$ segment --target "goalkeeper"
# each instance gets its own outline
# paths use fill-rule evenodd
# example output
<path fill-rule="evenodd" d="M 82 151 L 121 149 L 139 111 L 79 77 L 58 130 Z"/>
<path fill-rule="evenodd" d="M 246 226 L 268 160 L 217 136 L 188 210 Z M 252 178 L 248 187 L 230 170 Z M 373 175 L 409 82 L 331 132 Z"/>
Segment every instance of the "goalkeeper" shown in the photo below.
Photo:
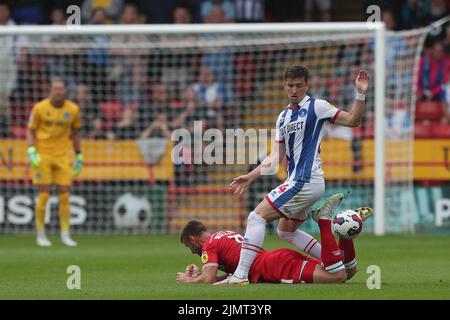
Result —
<path fill-rule="evenodd" d="M 70 214 L 69 203 L 69 195 L 72 178 L 80 173 L 83 163 L 83 156 L 81 152 L 80 133 L 80 122 L 79 107 L 74 103 L 66 99 L 66 87 L 64 81 L 59 79 L 51 81 L 49 97 L 35 104 L 30 115 L 27 132 L 28 156 L 30 164 L 33 184 L 38 186 L 39 194 L 35 210 L 35 216 L 37 236 L 37 245 L 42 246 L 51 246 L 51 242 L 47 238 L 45 232 L 45 215 L 47 202 L 50 196 L 51 186 L 56 184 L 59 200 L 59 217 L 62 244 L 73 247 L 78 244 L 70 238 L 69 227 Z M 72 156 L 71 151 L 72 146 L 75 152 L 76 160 L 72 169 L 71 162 Z"/>

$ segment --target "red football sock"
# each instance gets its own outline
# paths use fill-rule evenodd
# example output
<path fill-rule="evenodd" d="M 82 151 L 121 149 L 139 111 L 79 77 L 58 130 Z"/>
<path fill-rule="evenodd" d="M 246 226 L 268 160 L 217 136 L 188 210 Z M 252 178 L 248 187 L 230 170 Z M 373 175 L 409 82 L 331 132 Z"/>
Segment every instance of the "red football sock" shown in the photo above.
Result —
<path fill-rule="evenodd" d="M 319 224 L 321 239 L 322 248 L 321 253 L 321 259 L 324 266 L 326 270 L 333 273 L 344 269 L 344 266 L 342 262 L 342 259 L 339 248 L 331 231 L 331 220 L 327 219 L 319 219 L 318 224 Z"/>
<path fill-rule="evenodd" d="M 353 261 L 354 263 L 355 257 L 355 251 L 354 244 L 352 239 L 344 239 L 340 237 L 339 242 L 339 248 L 344 252 L 343 257 L 343 261 L 345 265 L 352 264 Z"/>

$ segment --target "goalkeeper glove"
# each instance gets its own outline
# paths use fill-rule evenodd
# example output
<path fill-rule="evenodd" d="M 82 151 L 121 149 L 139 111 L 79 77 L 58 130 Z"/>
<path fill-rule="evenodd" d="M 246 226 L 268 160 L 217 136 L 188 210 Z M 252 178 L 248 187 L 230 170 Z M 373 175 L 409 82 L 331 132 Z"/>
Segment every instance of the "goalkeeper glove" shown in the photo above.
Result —
<path fill-rule="evenodd" d="M 41 158 L 39 154 L 37 152 L 35 147 L 33 146 L 29 146 L 27 150 L 29 161 L 31 165 L 32 168 L 34 169 L 38 168 L 41 162 Z"/>
<path fill-rule="evenodd" d="M 82 169 L 83 165 L 83 155 L 80 151 L 80 153 L 77 153 L 76 157 L 76 161 L 73 170 L 73 176 L 78 176 Z"/>

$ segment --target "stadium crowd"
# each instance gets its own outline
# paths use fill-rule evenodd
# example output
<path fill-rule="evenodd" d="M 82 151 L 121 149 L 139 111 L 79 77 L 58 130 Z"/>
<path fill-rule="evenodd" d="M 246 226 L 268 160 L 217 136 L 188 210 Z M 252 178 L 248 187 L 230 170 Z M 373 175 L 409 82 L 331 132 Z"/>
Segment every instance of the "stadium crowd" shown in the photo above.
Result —
<path fill-rule="evenodd" d="M 269 69 L 270 56 L 255 56 L 226 50 L 198 53 L 186 51 L 182 58 L 177 52 L 165 52 L 165 60 L 161 63 L 161 53 L 154 53 L 145 48 L 131 49 L 120 47 L 108 50 L 102 47 L 87 49 L 82 52 L 75 48 L 53 49 L 46 46 L 38 55 L 27 45 L 31 41 L 23 36 L 1 36 L 0 57 L 0 138 L 23 138 L 29 111 L 34 103 L 47 95 L 49 80 L 56 77 L 64 79 L 69 89 L 69 97 L 80 106 L 83 116 L 82 137 L 92 139 L 134 139 L 154 137 L 168 137 L 175 128 L 193 129 L 193 120 L 203 120 L 203 126 L 218 128 L 237 127 L 241 124 L 243 114 L 256 99 L 255 82 L 259 73 Z M 87 25 L 165 23 L 224 23 L 310 21 L 342 21 L 345 1 L 317 0 L 300 1 L 290 0 L 281 1 L 267 0 L 86 0 L 48 1 L 17 0 L 0 2 L 0 26 L 31 24 L 65 25 L 67 17 L 65 8 L 73 4 L 81 7 L 81 23 Z M 416 129 L 416 138 L 450 137 L 450 25 L 448 24 L 427 39 L 418 74 Z M 422 27 L 449 14 L 450 2 L 443 0 L 371 1 L 357 7 L 352 19 L 362 21 L 367 18 L 366 9 L 369 5 L 380 5 L 383 19 L 388 30 L 400 30 Z M 368 67 L 374 59 L 370 51 L 357 46 L 348 45 L 340 48 L 330 80 L 312 88 L 312 92 L 340 106 L 349 107 L 353 98 L 352 64 L 356 61 Z M 373 136 L 373 88 L 372 84 L 363 127 L 347 135 L 352 141 L 355 162 L 360 158 L 361 139 Z M 94 36 L 91 41 L 98 43 L 111 41 L 134 44 L 147 39 L 137 36 Z M 398 74 L 390 73 L 392 66 L 388 66 L 387 84 L 395 86 Z M 401 45 L 397 44 L 386 56 L 395 55 Z M 47 36 L 46 41 L 56 43 L 60 38 Z M 353 53 L 359 54 L 358 59 L 347 59 Z M 354 171 L 361 170 L 356 164 Z"/>

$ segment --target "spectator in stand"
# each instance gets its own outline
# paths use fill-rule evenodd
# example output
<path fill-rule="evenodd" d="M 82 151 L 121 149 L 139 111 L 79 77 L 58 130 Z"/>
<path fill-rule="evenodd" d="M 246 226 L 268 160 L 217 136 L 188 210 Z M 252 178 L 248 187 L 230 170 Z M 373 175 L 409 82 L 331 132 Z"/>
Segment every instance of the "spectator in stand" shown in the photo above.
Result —
<path fill-rule="evenodd" d="M 450 63 L 450 57 L 445 53 L 443 43 L 440 41 L 436 41 L 433 45 L 431 50 L 422 57 L 419 66 L 419 77 L 417 93 L 420 100 L 445 102 L 445 84 L 449 81 Z"/>
<path fill-rule="evenodd" d="M 430 11 L 430 7 L 429 0 L 408 0 L 403 3 L 402 9 L 402 23 L 403 21 L 402 29 L 410 29 L 419 27 L 424 26 L 429 22 Z"/>
<path fill-rule="evenodd" d="M 314 10 L 318 10 L 320 14 L 320 21 L 324 22 L 328 22 L 331 21 L 331 0 L 307 0 L 304 2 L 305 6 L 304 8 L 305 14 L 305 21 L 308 22 L 312 21 L 317 19 L 313 19 Z"/>
<path fill-rule="evenodd" d="M 111 40 L 115 43 L 126 44 L 130 46 L 122 47 L 113 47 L 110 51 L 113 57 L 113 79 L 116 83 L 116 93 L 118 98 L 125 107 L 141 103 L 142 101 L 143 88 L 147 80 L 147 65 L 144 58 L 148 53 L 148 49 L 142 48 L 135 48 L 138 43 L 144 43 L 149 39 L 144 35 L 114 35 Z M 126 4 L 121 16 L 121 24 L 125 24 L 129 25 L 139 23 L 140 19 L 140 15 L 137 7 L 133 4 Z"/>
<path fill-rule="evenodd" d="M 216 48 L 213 44 L 210 48 L 205 48 L 200 65 L 206 67 L 213 71 L 211 75 L 216 82 L 221 84 L 220 87 L 222 91 L 221 102 L 223 106 L 230 106 L 232 103 L 232 99 L 234 96 L 234 90 L 233 85 L 236 76 L 234 63 L 235 61 L 235 56 L 234 47 L 228 47 L 223 45 L 224 43 L 233 41 L 233 35 L 206 35 L 201 36 L 202 40 L 208 41 L 212 44 L 217 41 L 220 44 Z M 225 11 L 219 6 L 214 6 L 210 15 L 207 19 L 207 23 L 225 23 Z M 203 96 L 199 96 L 201 100 Z"/>
<path fill-rule="evenodd" d="M 56 7 L 51 10 L 50 18 L 51 22 L 51 25 L 65 25 L 66 23 L 66 16 L 62 8 Z"/>
<path fill-rule="evenodd" d="M 52 46 L 47 46 L 43 49 L 46 55 L 48 70 L 51 78 L 64 78 L 69 94 L 70 99 L 76 90 L 76 86 L 80 81 L 80 70 L 79 66 L 82 58 L 82 49 L 76 47 L 66 46 L 64 45 L 57 50 Z M 56 7 L 52 9 L 50 16 L 51 24 L 57 26 L 66 25 L 66 16 L 63 9 L 59 7 Z M 42 37 L 43 42 L 55 44 L 58 43 L 66 43 L 71 41 L 70 36 L 66 35 L 46 35 Z"/>
<path fill-rule="evenodd" d="M 446 50 L 447 54 L 450 54 L 450 23 L 447 23 L 447 25 L 445 29 L 445 34 L 443 42 L 445 47 L 445 52 Z"/>
<path fill-rule="evenodd" d="M 187 87 L 182 93 L 181 100 L 177 103 L 170 103 L 167 98 L 167 87 L 162 84 L 158 84 L 154 92 L 159 96 L 157 104 L 159 106 L 153 105 L 157 109 L 162 110 L 154 115 L 153 119 L 141 135 L 143 138 L 151 136 L 150 133 L 154 128 L 159 128 L 163 125 L 170 131 L 180 128 L 184 128 L 192 132 L 194 131 L 194 121 L 203 121 L 206 125 L 207 121 L 207 108 L 199 103 L 197 95 L 192 86 Z"/>
<path fill-rule="evenodd" d="M 207 116 L 212 127 L 220 129 L 224 129 L 224 111 L 225 106 L 224 103 L 226 100 L 226 89 L 224 85 L 214 79 L 214 75 L 211 69 L 207 67 L 203 66 L 200 70 L 198 82 L 193 85 L 193 89 L 198 97 L 201 104 L 205 105 L 207 108 Z"/>
<path fill-rule="evenodd" d="M 119 17 L 120 17 L 123 5 L 123 0 L 84 0 L 83 5 L 82 3 L 81 9 L 82 21 L 86 23 L 90 21 L 93 16 L 94 12 L 99 8 L 104 10 L 105 18 L 105 23 L 109 24 L 118 22 Z"/>
<path fill-rule="evenodd" d="M 113 140 L 121 140 L 138 139 L 143 131 L 143 127 L 140 115 L 142 111 L 139 111 L 137 107 L 128 107 L 123 110 L 122 119 L 118 122 L 108 131 L 106 135 L 108 139 Z"/>
<path fill-rule="evenodd" d="M 126 0 L 126 3 L 130 3 L 136 5 L 139 11 L 145 18 L 146 23 L 155 24 L 161 24 L 170 23 L 173 21 L 172 16 L 173 11 L 176 6 L 180 3 L 180 0 L 163 0 L 165 1 L 157 0 Z"/>
<path fill-rule="evenodd" d="M 104 133 L 103 128 L 104 121 L 102 113 L 98 105 L 94 104 L 91 97 L 88 86 L 81 84 L 76 87 L 74 102 L 79 106 L 82 119 L 81 136 L 85 139 L 103 139 L 106 137 Z"/>
<path fill-rule="evenodd" d="M 234 0 L 235 11 L 236 19 L 235 17 L 236 22 L 248 22 L 252 23 L 257 22 L 264 22 L 264 0 Z"/>
<path fill-rule="evenodd" d="M 200 104 L 198 97 L 195 91 L 192 86 L 188 86 L 183 92 L 181 98 L 180 105 L 177 109 L 178 116 L 174 118 L 170 125 L 171 129 L 185 128 L 192 132 L 194 131 L 194 121 L 201 121 L 205 122 L 205 126 L 207 126 L 208 110 L 206 106 Z"/>
<path fill-rule="evenodd" d="M 163 83 L 157 83 L 152 86 L 152 97 L 151 102 L 148 108 L 146 108 L 146 112 L 145 116 L 146 116 L 148 122 L 152 122 L 158 118 L 161 114 L 165 114 L 169 122 L 176 116 L 176 112 L 172 106 L 172 101 L 170 101 L 169 90 L 167 86 Z"/>
<path fill-rule="evenodd" d="M 88 84 L 91 89 L 91 92 L 94 103 L 98 104 L 102 101 L 111 100 L 112 87 L 110 77 L 110 73 L 112 66 L 111 56 L 106 48 L 102 47 L 96 47 L 96 44 L 102 44 L 110 42 L 110 36 L 99 34 L 92 37 L 90 41 L 92 42 L 92 47 L 85 51 L 85 62 L 83 66 L 83 73 L 84 77 L 83 82 Z M 92 17 L 90 23 L 94 25 L 105 25 L 107 17 L 104 8 L 97 8 L 92 11 Z"/>
<path fill-rule="evenodd" d="M 158 83 L 153 86 L 152 103 L 147 114 L 145 115 L 148 120 L 149 118 L 149 124 L 142 132 L 140 138 L 157 137 L 166 137 L 170 138 L 170 133 L 172 129 L 175 129 L 183 126 L 185 122 L 184 121 L 188 114 L 186 110 L 191 110 L 193 108 L 186 106 L 186 109 L 181 114 L 180 112 L 169 98 L 169 91 L 167 86 L 162 83 Z"/>
<path fill-rule="evenodd" d="M 429 23 L 436 21 L 445 17 L 449 14 L 448 1 L 449 0 L 429 0 L 430 2 L 430 19 Z"/>
<path fill-rule="evenodd" d="M 153 121 L 141 132 L 140 137 L 142 139 L 150 138 L 155 137 L 165 137 L 170 140 L 171 135 L 171 131 L 169 128 L 169 123 L 166 113 L 165 115 L 164 113 L 157 116 L 154 121 Z"/>
<path fill-rule="evenodd" d="M 185 4 L 181 4 L 176 7 L 175 8 L 173 12 L 173 23 L 176 24 L 189 24 L 193 22 L 193 19 L 190 7 L 189 6 Z"/>
<path fill-rule="evenodd" d="M 211 23 L 218 23 L 215 21 L 210 21 L 211 19 L 216 20 L 216 14 L 222 14 L 217 12 L 216 7 L 220 7 L 223 11 L 223 18 L 220 18 L 223 22 L 221 23 L 232 22 L 235 20 L 235 8 L 232 2 L 225 0 L 208 0 L 202 3 L 201 10 L 201 14 L 204 22 Z"/>
<path fill-rule="evenodd" d="M 38 0 L 16 0 L 11 2 L 12 15 L 17 24 L 22 25 L 30 25 L 43 24 L 48 22 L 48 18 L 46 17 L 45 6 L 45 2 Z"/>

